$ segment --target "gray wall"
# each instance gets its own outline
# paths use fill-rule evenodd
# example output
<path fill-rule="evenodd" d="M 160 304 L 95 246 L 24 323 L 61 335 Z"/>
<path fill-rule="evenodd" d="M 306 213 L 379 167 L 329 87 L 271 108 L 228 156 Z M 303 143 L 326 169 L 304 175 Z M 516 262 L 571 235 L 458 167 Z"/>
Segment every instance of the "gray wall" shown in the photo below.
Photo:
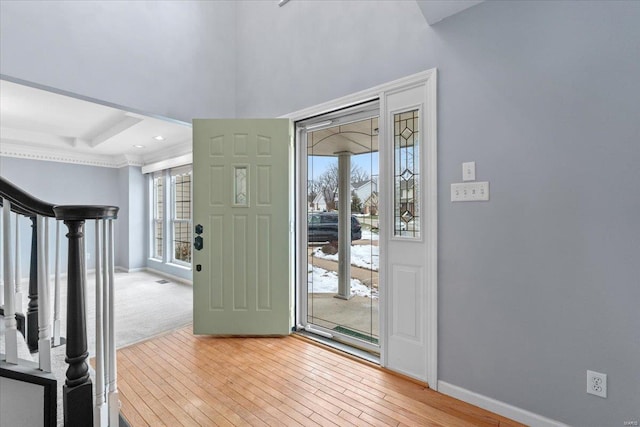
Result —
<path fill-rule="evenodd" d="M 123 167 L 118 170 L 119 205 L 120 209 L 117 223 L 118 237 L 117 235 L 118 249 L 116 256 L 116 265 L 127 270 L 142 268 L 146 267 L 147 227 L 146 219 L 147 201 L 145 194 L 146 180 L 139 167 Z"/>
<path fill-rule="evenodd" d="M 231 1 L 178 1 L 99 1 L 83 2 L 1 1 L 0 6 L 0 73 L 25 80 L 154 114 L 190 122 L 193 117 L 232 117 L 235 110 L 235 35 L 235 9 Z"/>
<path fill-rule="evenodd" d="M 120 209 L 118 217 L 117 237 L 118 245 L 118 249 L 115 253 L 115 264 L 125 269 L 129 269 L 129 251 L 130 246 L 128 237 L 129 235 L 129 222 L 130 218 L 128 202 L 129 200 L 129 167 L 122 167 L 117 170 L 118 180 L 118 188 L 120 189 L 119 198 L 119 205 Z M 126 204 L 122 202 L 126 200 Z"/>
<path fill-rule="evenodd" d="M 146 196 L 146 191 L 147 183 L 146 178 L 142 173 L 140 167 L 128 167 L 129 177 L 129 192 L 128 197 L 129 219 L 129 232 L 128 236 L 129 248 L 129 261 L 128 268 L 133 269 L 146 267 L 146 253 L 148 234 L 147 210 L 148 204 Z"/>
<path fill-rule="evenodd" d="M 128 270 L 149 267 L 191 281 L 191 270 L 179 266 L 165 265 L 148 259 L 148 204 L 147 177 L 141 173 L 141 167 L 106 168 L 54 162 L 6 157 L 0 157 L 0 175 L 26 191 L 47 202 L 54 204 L 85 204 L 114 205 L 120 208 L 115 227 L 115 266 Z M 31 234 L 31 222 L 25 218 L 21 218 L 21 275 L 25 280 L 29 275 L 30 245 L 28 238 Z M 88 222 L 89 226 L 86 230 L 87 269 L 95 268 L 95 235 L 93 222 Z M 66 272 L 67 254 L 66 239 L 62 238 L 63 246 L 61 263 L 62 272 Z M 50 228 L 50 253 L 54 254 L 55 229 L 52 222 Z M 61 229 L 63 236 L 68 232 L 64 224 Z"/>
<path fill-rule="evenodd" d="M 242 117 L 279 115 L 429 68 L 438 67 L 439 199 L 439 379 L 571 425 L 601 427 L 640 419 L 640 285 L 640 192 L 636 189 L 640 178 L 640 2 L 485 2 L 428 28 L 416 2 L 291 2 L 281 9 L 260 1 L 239 3 L 237 112 Z M 491 181 L 491 202 L 451 204 L 449 184 L 461 181 L 461 162 L 477 161 L 477 179 Z M 585 394 L 587 368 L 608 374 L 609 396 L 606 400 Z"/>
<path fill-rule="evenodd" d="M 0 175 L 36 197 L 53 204 L 79 204 L 114 205 L 120 207 L 119 216 L 115 224 L 116 242 L 115 265 L 126 269 L 145 267 L 145 228 L 139 226 L 145 219 L 144 179 L 139 167 L 127 167 L 116 169 L 18 158 L 0 157 Z M 29 273 L 30 245 L 28 238 L 31 234 L 29 219 L 21 219 L 21 264 L 21 276 L 26 279 Z M 86 229 L 87 269 L 94 268 L 95 256 L 94 223 L 89 221 Z M 67 252 L 66 239 L 62 238 L 63 244 L 61 265 L 62 271 L 66 272 Z M 55 238 L 55 228 L 52 222 L 50 226 L 50 250 L 52 255 Z M 63 224 L 60 233 L 66 234 L 67 230 Z"/>
<path fill-rule="evenodd" d="M 244 19 L 238 20 L 237 41 L 237 117 L 268 117 L 277 116 L 304 108 L 439 65 L 432 54 L 432 44 L 424 37 L 430 32 L 419 8 L 414 2 L 363 2 L 359 1 L 319 2 L 294 1 L 279 9 L 271 2 L 245 1 L 238 3 L 237 15 Z"/>

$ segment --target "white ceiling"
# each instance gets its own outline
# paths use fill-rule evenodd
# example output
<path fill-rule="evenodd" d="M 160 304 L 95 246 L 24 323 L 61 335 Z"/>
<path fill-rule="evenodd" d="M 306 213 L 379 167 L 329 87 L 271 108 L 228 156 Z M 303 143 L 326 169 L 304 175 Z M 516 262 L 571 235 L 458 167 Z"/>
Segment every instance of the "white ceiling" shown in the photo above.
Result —
<path fill-rule="evenodd" d="M 18 157 L 39 158 L 116 167 L 124 165 L 142 165 L 191 152 L 191 127 L 187 124 L 151 117 L 104 105 L 0 79 L 0 155 Z M 155 135 L 164 137 L 163 141 L 154 140 Z"/>

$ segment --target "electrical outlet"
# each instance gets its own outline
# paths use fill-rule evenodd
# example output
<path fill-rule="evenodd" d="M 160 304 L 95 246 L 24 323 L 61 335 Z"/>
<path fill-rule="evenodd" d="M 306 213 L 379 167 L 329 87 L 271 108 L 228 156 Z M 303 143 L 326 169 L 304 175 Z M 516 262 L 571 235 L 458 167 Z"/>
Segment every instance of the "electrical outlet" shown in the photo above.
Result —
<path fill-rule="evenodd" d="M 605 374 L 588 370 L 587 373 L 587 393 L 595 395 L 603 398 L 607 398 L 607 375 Z"/>

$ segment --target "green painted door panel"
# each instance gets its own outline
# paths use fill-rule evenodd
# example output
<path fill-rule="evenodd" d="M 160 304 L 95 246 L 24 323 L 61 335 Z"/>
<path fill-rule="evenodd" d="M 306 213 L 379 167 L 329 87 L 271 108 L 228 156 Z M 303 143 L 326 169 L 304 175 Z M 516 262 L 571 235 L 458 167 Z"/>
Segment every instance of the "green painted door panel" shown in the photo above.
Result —
<path fill-rule="evenodd" d="M 194 333 L 217 335 L 285 335 L 290 333 L 292 300 L 289 221 L 289 146 L 291 138 L 290 122 L 286 119 L 229 120 L 225 119 L 195 119 L 193 125 L 194 225 L 202 224 L 202 249 L 194 251 L 193 263 L 194 305 Z"/>

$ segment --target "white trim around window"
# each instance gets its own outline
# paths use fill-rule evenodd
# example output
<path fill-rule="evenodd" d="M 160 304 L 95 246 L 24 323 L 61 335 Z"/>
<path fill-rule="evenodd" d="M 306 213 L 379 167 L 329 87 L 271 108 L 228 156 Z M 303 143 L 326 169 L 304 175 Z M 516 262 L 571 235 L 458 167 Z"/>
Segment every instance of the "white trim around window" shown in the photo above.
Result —
<path fill-rule="evenodd" d="M 159 170 L 149 174 L 149 214 L 148 218 L 149 236 L 148 248 L 149 260 L 158 263 L 183 269 L 191 269 L 192 246 L 191 242 L 192 224 L 192 165 L 186 165 L 170 169 Z"/>

